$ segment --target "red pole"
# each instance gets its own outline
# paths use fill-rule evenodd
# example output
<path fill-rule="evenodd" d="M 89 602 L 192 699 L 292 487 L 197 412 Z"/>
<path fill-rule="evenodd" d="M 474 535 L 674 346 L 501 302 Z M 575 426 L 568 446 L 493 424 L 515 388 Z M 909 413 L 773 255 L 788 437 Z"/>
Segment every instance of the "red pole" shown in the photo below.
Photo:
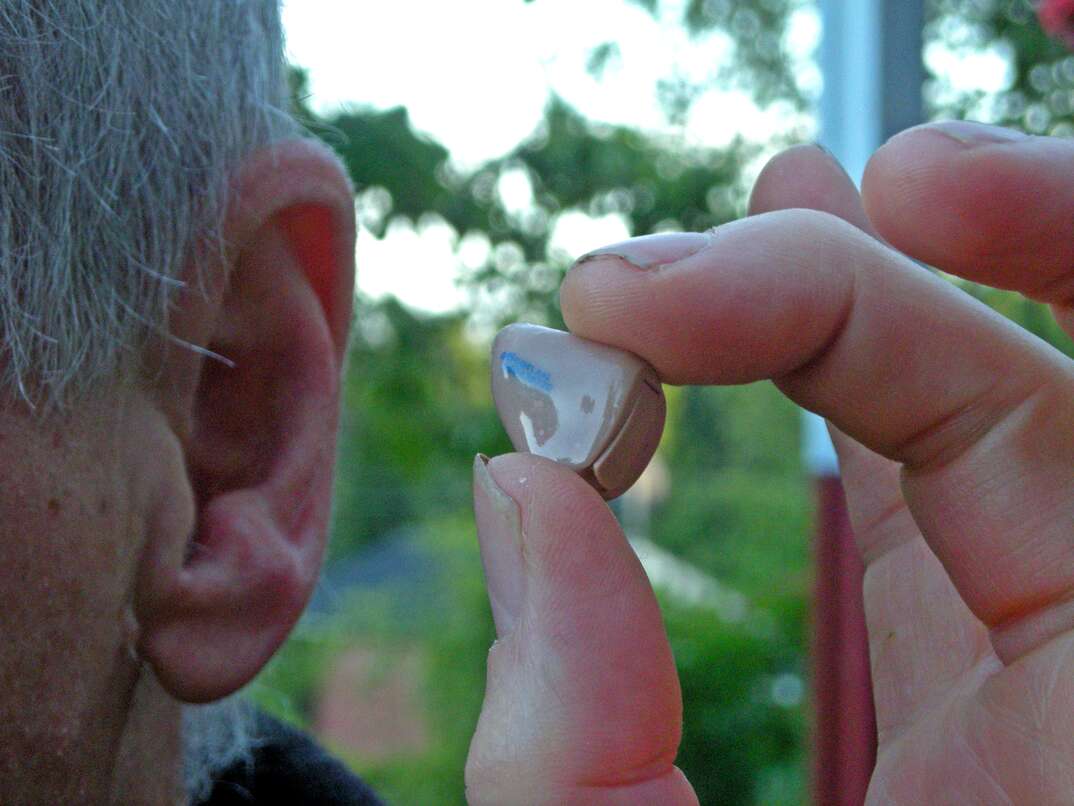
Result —
<path fill-rule="evenodd" d="M 817 478 L 816 582 L 814 612 L 813 686 L 815 707 L 813 784 L 814 803 L 820 806 L 861 806 L 864 802 L 876 755 L 876 731 L 871 685 L 867 637 L 862 599 L 863 567 L 854 543 L 841 482 L 837 476 L 823 475 Z"/>

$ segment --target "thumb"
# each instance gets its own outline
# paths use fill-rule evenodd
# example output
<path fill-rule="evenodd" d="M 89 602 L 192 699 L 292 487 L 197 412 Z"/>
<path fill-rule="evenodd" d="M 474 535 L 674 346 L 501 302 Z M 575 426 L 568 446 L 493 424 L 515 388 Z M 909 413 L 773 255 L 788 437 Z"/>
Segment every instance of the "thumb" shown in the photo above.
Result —
<path fill-rule="evenodd" d="M 681 697 L 673 660 L 654 594 L 637 559 L 603 500 L 579 477 L 560 465 L 532 455 L 513 454 L 490 460 L 477 456 L 474 468 L 474 498 L 479 540 L 498 637 L 489 653 L 485 699 L 466 767 L 467 798 L 471 804 L 697 804 L 692 788 L 673 763 L 681 735 Z"/>

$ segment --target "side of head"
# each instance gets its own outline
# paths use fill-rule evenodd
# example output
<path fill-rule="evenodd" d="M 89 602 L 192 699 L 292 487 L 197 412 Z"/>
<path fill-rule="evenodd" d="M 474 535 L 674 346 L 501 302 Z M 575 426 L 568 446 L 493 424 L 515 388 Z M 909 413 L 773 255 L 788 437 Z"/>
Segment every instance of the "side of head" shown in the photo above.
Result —
<path fill-rule="evenodd" d="M 143 0 L 138 2 L 9 0 L 0 11 L 0 274 L 0 627 L 0 803 L 182 800 L 180 707 L 224 698 L 252 678 L 286 636 L 304 606 L 319 571 L 329 512 L 340 374 L 351 311 L 354 227 L 352 191 L 336 159 L 324 148 L 300 138 L 289 117 L 277 0 Z"/>

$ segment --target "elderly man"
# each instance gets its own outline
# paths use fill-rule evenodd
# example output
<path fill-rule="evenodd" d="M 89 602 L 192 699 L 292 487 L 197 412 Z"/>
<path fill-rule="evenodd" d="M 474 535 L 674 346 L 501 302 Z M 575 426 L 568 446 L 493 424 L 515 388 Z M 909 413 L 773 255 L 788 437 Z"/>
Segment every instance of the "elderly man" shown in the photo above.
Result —
<path fill-rule="evenodd" d="M 328 519 L 340 371 L 350 315 L 354 227 L 351 188 L 333 156 L 298 135 L 288 117 L 276 0 L 3 1 L 0 5 L 0 194 L 0 439 L 5 457 L 0 477 L 0 804 L 371 802 L 367 790 L 302 736 L 226 704 L 197 708 L 233 694 L 257 673 L 298 619 L 319 570 Z M 643 354 L 670 383 L 737 383 L 766 377 L 835 424 L 864 557 L 881 749 L 871 797 L 878 803 L 1070 803 L 1074 786 L 1074 554 L 1071 550 L 1074 373 L 1069 362 L 894 251 L 1052 302 L 1062 322 L 1071 322 L 1074 146 L 954 123 L 904 134 L 880 150 L 865 180 L 865 208 L 839 168 L 818 149 L 794 149 L 770 164 L 753 194 L 753 217 L 704 236 L 685 234 L 619 243 L 570 272 L 561 299 L 572 330 Z M 472 803 L 691 804 L 697 799 L 674 763 L 682 714 L 674 666 L 651 589 L 600 497 L 564 468 L 530 456 L 475 462 L 476 519 L 499 639 L 490 654 L 487 696 L 466 773 Z"/>

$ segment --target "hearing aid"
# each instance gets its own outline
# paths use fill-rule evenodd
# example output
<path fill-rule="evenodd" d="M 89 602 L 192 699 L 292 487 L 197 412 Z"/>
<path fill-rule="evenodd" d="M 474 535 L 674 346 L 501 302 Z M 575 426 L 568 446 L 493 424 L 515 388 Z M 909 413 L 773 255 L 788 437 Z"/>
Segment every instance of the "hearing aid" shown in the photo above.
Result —
<path fill-rule="evenodd" d="M 492 347 L 492 394 L 500 419 L 515 449 L 549 458 L 574 470 L 608 501 L 621 495 L 633 485 L 648 464 L 660 441 L 666 414 L 666 403 L 659 377 L 651 366 L 631 353 L 553 329 L 530 324 L 513 324 L 498 332 Z"/>

